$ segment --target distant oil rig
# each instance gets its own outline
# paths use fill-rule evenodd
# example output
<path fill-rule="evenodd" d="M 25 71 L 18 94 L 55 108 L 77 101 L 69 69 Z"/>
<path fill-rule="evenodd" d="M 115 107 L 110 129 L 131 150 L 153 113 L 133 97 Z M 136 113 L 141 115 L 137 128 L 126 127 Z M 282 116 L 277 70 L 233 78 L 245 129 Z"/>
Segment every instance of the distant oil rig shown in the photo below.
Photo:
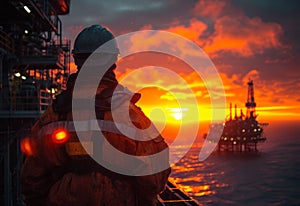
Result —
<path fill-rule="evenodd" d="M 254 97 L 254 85 L 253 80 L 249 79 L 248 84 L 248 90 L 247 101 L 245 104 L 247 112 L 245 116 L 241 108 L 239 117 L 237 111 L 237 104 L 235 107 L 234 118 L 232 112 L 232 105 L 230 102 L 229 116 L 223 124 L 223 130 L 220 138 L 217 145 L 217 151 L 225 151 L 236 152 L 236 151 L 240 152 L 245 151 L 245 152 L 254 151 L 258 151 L 257 146 L 258 143 L 266 141 L 266 137 L 264 135 L 264 127 L 268 125 L 268 123 L 259 123 L 256 118 L 257 118 L 256 111 L 256 103 Z M 209 130 L 213 129 L 220 127 L 214 127 L 217 125 L 211 125 Z M 206 138 L 208 134 L 204 134 L 204 138 Z"/>
<path fill-rule="evenodd" d="M 245 116 L 241 108 L 240 115 L 238 117 L 237 111 L 237 107 L 235 104 L 235 109 L 234 118 L 232 115 L 232 105 L 230 102 L 230 111 L 229 118 L 225 120 L 223 132 L 220 139 L 218 143 L 217 150 L 220 151 L 240 151 L 238 152 L 247 151 L 258 151 L 257 144 L 266 140 L 266 138 L 264 135 L 264 129 L 263 127 L 268 125 L 268 123 L 260 123 L 255 119 L 257 118 L 256 111 L 256 103 L 254 97 L 254 87 L 253 80 L 248 80 L 248 90 L 247 101 L 245 104 L 247 112 Z"/>

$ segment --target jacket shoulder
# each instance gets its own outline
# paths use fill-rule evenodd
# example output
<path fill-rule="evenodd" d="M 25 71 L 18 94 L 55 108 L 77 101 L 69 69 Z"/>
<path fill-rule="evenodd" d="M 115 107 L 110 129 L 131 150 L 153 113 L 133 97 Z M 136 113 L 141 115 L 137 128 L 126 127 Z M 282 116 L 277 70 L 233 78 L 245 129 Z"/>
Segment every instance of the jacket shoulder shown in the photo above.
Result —
<path fill-rule="evenodd" d="M 46 111 L 42 114 L 38 120 L 36 121 L 31 130 L 34 134 L 38 132 L 40 128 L 41 128 L 45 125 L 50 124 L 48 123 L 54 122 L 59 120 L 59 115 L 56 113 L 54 111 L 52 107 L 53 106 L 49 106 Z"/>

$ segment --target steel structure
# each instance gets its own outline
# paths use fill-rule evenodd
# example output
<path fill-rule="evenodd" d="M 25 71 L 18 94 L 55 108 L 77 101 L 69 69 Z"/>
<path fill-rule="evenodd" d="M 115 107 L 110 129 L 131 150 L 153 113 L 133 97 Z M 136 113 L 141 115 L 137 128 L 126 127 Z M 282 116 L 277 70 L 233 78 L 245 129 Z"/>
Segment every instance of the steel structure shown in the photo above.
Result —
<path fill-rule="evenodd" d="M 241 112 L 240 116 L 238 116 L 237 111 L 237 107 L 235 104 L 235 114 L 233 119 L 232 116 L 232 107 L 230 102 L 230 116 L 229 120 L 225 120 L 224 127 L 220 140 L 218 144 L 218 150 L 221 151 L 240 151 L 238 152 L 245 151 L 257 151 L 257 145 L 259 142 L 263 142 L 267 139 L 264 136 L 264 129 L 260 123 L 256 119 L 257 117 L 255 113 L 256 104 L 254 100 L 254 87 L 253 80 L 249 79 L 248 84 L 248 88 L 247 101 L 245 105 L 247 109 L 247 114 L 245 117 L 241 109 Z"/>
<path fill-rule="evenodd" d="M 69 75 L 70 47 L 70 40 L 62 40 L 62 23 L 58 15 L 64 15 L 69 13 L 70 4 L 70 0 L 5 0 L 0 3 L 0 95 L 0 140 L 1 144 L 0 153 L 1 173 L 0 205 L 8 206 L 15 205 L 22 205 L 22 196 L 20 191 L 19 176 L 20 169 L 22 162 L 22 154 L 19 147 L 20 139 L 26 135 L 27 130 L 35 119 L 39 117 L 52 102 L 53 96 L 65 88 L 66 79 Z"/>
<path fill-rule="evenodd" d="M 247 103 L 246 101 L 245 105 L 247 109 L 247 117 L 251 118 L 252 117 L 256 117 L 255 111 L 256 105 L 256 103 L 254 99 L 254 89 L 253 80 L 249 80 L 248 83 L 248 88 Z"/>
<path fill-rule="evenodd" d="M 246 117 L 243 113 L 241 108 L 240 116 L 237 113 L 237 107 L 235 104 L 235 113 L 233 118 L 232 109 L 232 105 L 230 102 L 230 109 L 229 116 L 223 124 L 224 125 L 222 134 L 217 147 L 218 151 L 236 151 L 240 152 L 245 151 L 258 151 L 257 146 L 258 142 L 263 142 L 267 139 L 264 135 L 264 129 L 263 127 L 269 125 L 266 123 L 260 123 L 256 120 L 257 116 L 255 112 L 256 104 L 254 100 L 254 87 L 253 80 L 249 80 L 248 85 L 248 89 L 247 102 L 245 103 L 247 110 Z M 219 129 L 218 125 L 210 125 L 210 130 Z M 205 139 L 207 134 L 205 134 L 204 137 Z"/>

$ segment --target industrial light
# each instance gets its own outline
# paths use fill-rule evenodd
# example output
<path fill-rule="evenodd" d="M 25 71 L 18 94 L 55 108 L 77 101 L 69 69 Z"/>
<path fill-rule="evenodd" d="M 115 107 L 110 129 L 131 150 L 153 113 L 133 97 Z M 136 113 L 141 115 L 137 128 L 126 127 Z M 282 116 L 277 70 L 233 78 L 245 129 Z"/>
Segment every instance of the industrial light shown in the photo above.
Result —
<path fill-rule="evenodd" d="M 16 77 L 20 77 L 21 76 L 20 72 L 17 72 L 14 74 Z"/>
<path fill-rule="evenodd" d="M 27 13 L 31 13 L 31 11 L 26 5 L 23 7 Z"/>
<path fill-rule="evenodd" d="M 27 34 L 29 33 L 28 30 L 24 30 L 24 33 Z"/>
<path fill-rule="evenodd" d="M 51 90 L 50 90 L 52 94 L 54 94 L 58 91 L 57 90 L 56 88 L 51 88 Z"/>
<path fill-rule="evenodd" d="M 21 76 L 21 79 L 26 80 L 26 76 Z"/>

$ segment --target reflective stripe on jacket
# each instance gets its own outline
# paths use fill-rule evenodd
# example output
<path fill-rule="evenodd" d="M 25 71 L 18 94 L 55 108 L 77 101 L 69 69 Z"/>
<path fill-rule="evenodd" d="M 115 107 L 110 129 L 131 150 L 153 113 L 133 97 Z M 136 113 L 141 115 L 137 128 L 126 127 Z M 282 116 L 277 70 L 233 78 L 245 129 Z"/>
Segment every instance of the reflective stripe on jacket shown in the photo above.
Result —
<path fill-rule="evenodd" d="M 27 158 L 22 169 L 22 189 L 27 201 L 28 205 L 44 205 L 46 200 L 50 205 L 89 205 L 93 206 L 106 205 L 129 205 L 156 205 L 156 197 L 164 188 L 170 173 L 170 169 L 151 175 L 128 178 L 121 176 L 121 178 L 113 178 L 108 175 L 98 171 L 78 174 L 78 173 L 70 171 L 66 172 L 62 170 L 61 174 L 56 174 L 73 157 L 85 155 L 82 150 L 77 153 L 71 148 L 78 147 L 78 140 L 72 120 L 69 113 L 66 121 L 58 121 L 58 116 L 50 107 L 42 116 L 33 128 L 33 132 L 38 138 L 50 134 L 53 128 L 60 126 L 67 128 L 71 134 L 71 138 L 65 147 L 59 147 L 51 148 L 46 145 L 40 148 L 41 156 Z M 148 130 L 150 133 L 145 134 L 132 127 L 132 123 L 139 129 L 149 128 L 150 121 L 137 106 L 133 104 L 129 104 L 130 121 L 125 118 L 120 122 L 114 123 L 111 111 L 104 112 L 104 120 L 85 120 L 82 122 L 82 131 L 88 130 L 92 132 L 99 125 L 105 137 L 109 143 L 122 152 L 134 155 L 143 156 L 154 154 L 168 147 L 160 135 L 153 139 L 151 131 L 156 134 L 156 130 Z M 120 104 L 114 111 L 121 118 L 128 110 L 128 103 Z M 121 160 L 110 157 L 112 162 L 122 164 Z M 135 138 L 145 139 L 145 141 L 136 141 Z M 127 134 L 120 133 L 120 127 L 122 131 L 127 131 Z M 93 151 L 100 148 L 92 148 Z"/>

